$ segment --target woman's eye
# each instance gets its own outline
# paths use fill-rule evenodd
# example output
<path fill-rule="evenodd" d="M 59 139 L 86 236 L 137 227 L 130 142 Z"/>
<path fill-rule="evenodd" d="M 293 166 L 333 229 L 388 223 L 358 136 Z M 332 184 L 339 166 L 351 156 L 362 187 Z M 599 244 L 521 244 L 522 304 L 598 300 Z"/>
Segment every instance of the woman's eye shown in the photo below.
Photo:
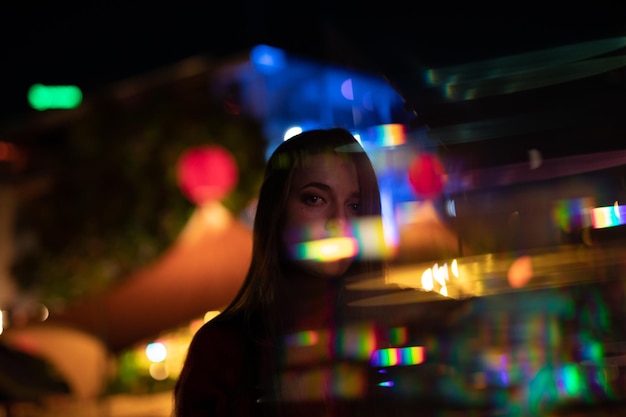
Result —
<path fill-rule="evenodd" d="M 308 204 L 313 205 L 322 204 L 323 200 L 320 196 L 313 194 L 309 195 L 304 195 L 302 198 L 303 201 Z"/>
<path fill-rule="evenodd" d="M 361 204 L 359 203 L 352 203 L 354 204 L 350 204 L 349 207 L 352 211 L 356 213 L 360 213 L 361 209 Z"/>

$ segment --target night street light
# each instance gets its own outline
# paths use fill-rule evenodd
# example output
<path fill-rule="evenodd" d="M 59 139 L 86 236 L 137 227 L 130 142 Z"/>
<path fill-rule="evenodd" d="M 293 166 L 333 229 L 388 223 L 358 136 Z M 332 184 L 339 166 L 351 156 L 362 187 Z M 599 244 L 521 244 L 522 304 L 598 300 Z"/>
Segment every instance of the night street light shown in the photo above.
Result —
<path fill-rule="evenodd" d="M 28 91 L 28 101 L 31 107 L 41 111 L 49 109 L 72 109 L 77 107 L 81 104 L 83 95 L 81 91 L 77 86 L 71 85 L 53 85 L 33 84 Z"/>

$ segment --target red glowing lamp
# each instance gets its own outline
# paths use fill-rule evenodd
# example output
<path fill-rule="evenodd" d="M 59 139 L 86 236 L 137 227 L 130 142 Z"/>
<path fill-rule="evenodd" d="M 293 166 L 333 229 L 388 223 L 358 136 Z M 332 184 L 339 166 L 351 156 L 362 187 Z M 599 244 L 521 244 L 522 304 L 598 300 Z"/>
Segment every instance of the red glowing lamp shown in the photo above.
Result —
<path fill-rule="evenodd" d="M 428 199 L 438 196 L 443 191 L 446 181 L 447 176 L 443 165 L 437 156 L 429 153 L 419 153 L 409 165 L 408 174 L 409 183 L 417 196 Z"/>
<path fill-rule="evenodd" d="M 202 205 L 208 202 L 221 200 L 232 191 L 238 180 L 238 169 L 235 159 L 229 151 L 217 145 L 191 148 L 187 150 L 178 158 L 177 173 L 179 185 L 184 195 L 197 205 Z"/>

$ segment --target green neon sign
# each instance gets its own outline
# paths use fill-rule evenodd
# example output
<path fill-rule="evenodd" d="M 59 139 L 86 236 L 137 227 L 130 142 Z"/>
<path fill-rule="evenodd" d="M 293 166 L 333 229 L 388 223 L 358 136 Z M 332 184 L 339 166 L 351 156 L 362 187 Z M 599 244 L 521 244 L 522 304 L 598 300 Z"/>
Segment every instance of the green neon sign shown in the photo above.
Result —
<path fill-rule="evenodd" d="M 83 96 L 81 91 L 77 86 L 69 85 L 53 85 L 33 84 L 28 91 L 28 102 L 32 108 L 41 111 L 49 109 L 72 109 L 77 107 L 81 104 Z"/>

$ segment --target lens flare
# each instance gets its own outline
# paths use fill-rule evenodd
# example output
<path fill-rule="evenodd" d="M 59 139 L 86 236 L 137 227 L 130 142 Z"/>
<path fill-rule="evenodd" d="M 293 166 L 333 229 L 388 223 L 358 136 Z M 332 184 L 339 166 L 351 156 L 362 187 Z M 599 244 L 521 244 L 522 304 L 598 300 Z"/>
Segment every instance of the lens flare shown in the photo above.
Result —
<path fill-rule="evenodd" d="M 329 238 L 300 243 L 294 246 L 294 251 L 296 259 L 303 260 L 312 260 L 321 262 L 325 262 L 348 258 L 356 256 L 358 252 L 358 244 L 355 238 L 349 237 L 337 237 L 333 238 Z"/>

